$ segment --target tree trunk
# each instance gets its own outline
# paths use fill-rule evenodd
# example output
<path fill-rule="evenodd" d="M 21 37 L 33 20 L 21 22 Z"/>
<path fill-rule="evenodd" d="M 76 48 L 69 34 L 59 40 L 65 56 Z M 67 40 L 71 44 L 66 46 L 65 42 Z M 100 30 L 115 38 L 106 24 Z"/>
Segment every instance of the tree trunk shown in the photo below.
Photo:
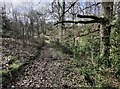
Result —
<path fill-rule="evenodd" d="M 65 21 L 65 0 L 63 0 L 62 3 L 63 4 L 62 9 L 62 14 L 61 21 Z M 66 24 L 62 23 L 61 28 L 61 41 L 63 41 L 63 37 L 64 33 L 65 25 Z"/>
<path fill-rule="evenodd" d="M 120 0 L 118 3 L 117 10 L 118 19 L 120 22 Z"/>
<path fill-rule="evenodd" d="M 102 27 L 100 31 L 100 35 L 101 39 L 99 40 L 101 40 L 100 47 L 100 51 L 101 55 L 99 56 L 102 58 L 100 58 L 103 62 L 104 60 L 105 65 L 110 66 L 111 65 L 109 57 L 110 55 L 110 36 L 111 28 L 109 27 L 110 21 L 112 17 L 113 7 L 113 2 L 103 2 L 101 3 L 102 7 L 101 14 L 105 17 L 103 18 L 107 18 L 107 21 L 106 21 L 102 23 Z"/>

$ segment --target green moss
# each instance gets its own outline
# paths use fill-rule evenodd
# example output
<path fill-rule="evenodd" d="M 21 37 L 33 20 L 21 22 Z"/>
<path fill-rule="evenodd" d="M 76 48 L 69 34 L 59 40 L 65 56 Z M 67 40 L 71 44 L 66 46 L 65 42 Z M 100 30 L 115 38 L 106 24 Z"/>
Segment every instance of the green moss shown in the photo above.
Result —
<path fill-rule="evenodd" d="M 12 69 L 16 69 L 20 66 L 19 65 L 14 63 L 15 64 L 10 65 L 9 68 Z"/>
<path fill-rule="evenodd" d="M 19 60 L 14 61 L 10 66 L 9 64 L 9 69 L 11 70 L 18 69 L 19 68 L 21 64 Z"/>
<path fill-rule="evenodd" d="M 0 75 L 6 74 L 10 71 L 7 70 L 0 70 Z"/>

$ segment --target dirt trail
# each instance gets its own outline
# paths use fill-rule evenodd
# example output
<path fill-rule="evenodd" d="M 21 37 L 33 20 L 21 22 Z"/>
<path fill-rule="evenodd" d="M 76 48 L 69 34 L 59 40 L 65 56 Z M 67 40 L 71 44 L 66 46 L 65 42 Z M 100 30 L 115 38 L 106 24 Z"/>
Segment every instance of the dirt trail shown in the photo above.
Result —
<path fill-rule="evenodd" d="M 62 83 L 61 79 L 62 77 L 62 70 L 59 69 L 61 65 L 60 66 L 59 60 L 60 62 L 60 58 L 56 56 L 53 55 L 52 52 L 54 50 L 52 46 L 48 45 L 47 45 L 43 47 L 41 53 L 40 52 L 40 57 L 37 59 L 36 59 L 28 65 L 26 65 L 23 69 L 19 71 L 19 73 L 18 77 L 14 83 L 13 81 L 12 87 L 57 87 L 61 85 Z"/>
<path fill-rule="evenodd" d="M 18 72 L 14 75 L 18 75 L 15 77 L 11 77 L 13 78 L 9 81 L 11 82 L 10 85 L 7 85 L 7 88 L 4 89 L 18 89 L 22 87 L 22 89 L 27 88 L 33 88 L 50 87 L 60 87 L 64 88 L 73 87 L 80 87 L 80 84 L 85 85 L 84 83 L 84 79 L 83 78 L 77 70 L 76 72 L 76 66 L 74 60 L 71 59 L 68 55 L 61 52 L 61 51 L 55 48 L 57 47 L 51 44 L 48 44 L 41 48 L 40 53 L 38 57 L 38 58 L 31 60 L 30 61 L 27 65 L 22 66 Z"/>

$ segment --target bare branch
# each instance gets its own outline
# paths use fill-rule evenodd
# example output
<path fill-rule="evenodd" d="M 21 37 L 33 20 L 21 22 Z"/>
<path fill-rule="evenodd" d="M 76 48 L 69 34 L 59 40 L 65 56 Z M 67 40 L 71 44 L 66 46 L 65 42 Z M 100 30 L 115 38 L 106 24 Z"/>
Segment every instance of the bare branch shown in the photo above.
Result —
<path fill-rule="evenodd" d="M 99 17 L 91 15 L 79 15 L 78 13 L 77 17 L 82 18 L 89 18 L 94 20 L 82 21 L 71 21 L 67 20 L 69 21 L 64 21 L 58 22 L 53 25 L 56 25 L 62 23 L 73 23 L 78 24 L 79 23 L 84 24 L 97 23 L 102 23 L 103 24 L 109 20 L 106 18 Z"/>
<path fill-rule="evenodd" d="M 64 14 L 70 10 L 76 3 L 78 0 L 75 1 L 75 2 L 71 4 L 71 5 L 60 17 L 60 19 L 63 15 L 64 17 Z"/>
<path fill-rule="evenodd" d="M 37 5 L 38 5 L 42 2 L 38 2 Z"/>
<path fill-rule="evenodd" d="M 58 22 L 53 25 L 56 25 L 62 23 L 72 23 L 79 24 L 77 23 L 85 24 L 96 23 L 100 23 L 100 20 L 90 20 L 88 21 L 64 21 Z"/>
<path fill-rule="evenodd" d="M 82 18 L 90 18 L 95 20 L 102 19 L 103 19 L 103 18 L 92 15 L 79 15 L 78 13 L 77 17 Z"/>

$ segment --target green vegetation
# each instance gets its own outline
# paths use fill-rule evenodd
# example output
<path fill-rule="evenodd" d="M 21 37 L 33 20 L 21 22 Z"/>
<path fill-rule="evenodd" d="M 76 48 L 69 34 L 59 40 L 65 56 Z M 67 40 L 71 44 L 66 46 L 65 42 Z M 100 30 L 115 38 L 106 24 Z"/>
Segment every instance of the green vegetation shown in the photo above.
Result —
<path fill-rule="evenodd" d="M 65 88 L 74 87 L 93 87 L 110 88 L 108 89 L 115 88 L 120 88 L 120 21 L 119 17 L 120 15 L 119 10 L 119 6 L 113 2 L 106 2 L 102 3 L 96 2 L 86 2 L 84 3 L 78 0 L 74 2 L 66 2 L 65 0 L 59 1 L 53 0 L 53 2 L 48 2 L 48 4 L 42 5 L 43 3 L 39 2 L 36 6 L 33 1 L 32 3 L 27 2 L 20 4 L 23 6 L 15 6 L 11 4 L 7 3 L 7 4 L 3 2 L 4 5 L 1 5 L 0 22 L 0 32 L 2 43 L 2 48 L 0 48 L 0 51 L 2 51 L 2 70 L 0 70 L 0 75 L 2 75 L 2 81 L 3 85 L 2 85 L 5 89 L 9 89 L 23 86 L 24 87 L 61 87 Z M 115 2 L 119 4 L 120 2 Z"/>

